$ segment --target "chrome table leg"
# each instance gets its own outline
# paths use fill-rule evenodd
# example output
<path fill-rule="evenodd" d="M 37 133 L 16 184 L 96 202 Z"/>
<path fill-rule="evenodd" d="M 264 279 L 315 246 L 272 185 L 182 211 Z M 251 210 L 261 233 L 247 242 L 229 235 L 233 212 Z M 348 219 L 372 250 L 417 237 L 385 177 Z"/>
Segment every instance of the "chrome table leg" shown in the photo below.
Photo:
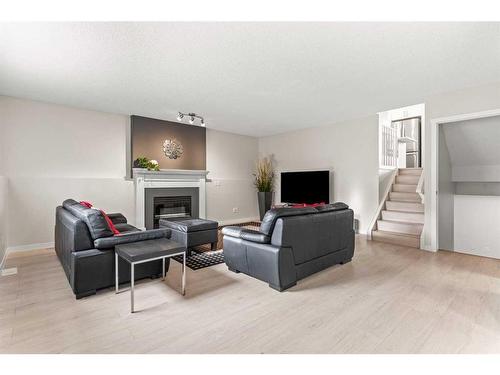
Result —
<path fill-rule="evenodd" d="M 185 295 L 185 291 L 186 275 L 186 252 L 184 252 L 183 257 L 182 275 L 182 295 Z"/>
<path fill-rule="evenodd" d="M 162 279 L 164 282 L 165 278 L 165 258 L 162 259 L 163 264 L 162 267 L 163 267 L 162 270 Z"/>
<path fill-rule="evenodd" d="M 131 263 L 131 313 L 134 313 L 134 281 L 135 277 L 134 272 L 134 263 Z"/>
<path fill-rule="evenodd" d="M 118 264 L 119 262 L 118 255 L 115 251 L 115 293 L 117 294 L 119 291 L 119 281 Z"/>

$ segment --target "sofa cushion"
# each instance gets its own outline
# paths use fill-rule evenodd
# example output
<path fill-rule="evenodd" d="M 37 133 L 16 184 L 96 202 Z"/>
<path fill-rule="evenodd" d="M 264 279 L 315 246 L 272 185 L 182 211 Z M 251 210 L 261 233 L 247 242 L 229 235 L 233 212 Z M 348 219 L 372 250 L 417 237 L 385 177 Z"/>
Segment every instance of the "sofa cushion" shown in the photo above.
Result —
<path fill-rule="evenodd" d="M 222 229 L 222 233 L 230 237 L 239 238 L 249 241 L 253 242 L 266 244 L 271 242 L 271 237 L 266 235 L 263 233 L 257 231 L 236 226 L 229 226 Z"/>
<path fill-rule="evenodd" d="M 110 230 L 113 232 L 113 235 L 117 235 L 121 233 L 120 232 L 115 226 L 111 219 L 108 216 L 103 210 L 100 210 L 106 221 Z"/>
<path fill-rule="evenodd" d="M 316 208 L 309 207 L 297 208 L 285 208 L 275 208 L 267 211 L 262 221 L 260 228 L 260 232 L 268 236 L 271 235 L 277 220 L 282 217 L 304 215 L 313 214 L 318 212 Z"/>
<path fill-rule="evenodd" d="M 162 238 L 169 238 L 171 231 L 166 228 L 161 228 L 159 229 L 155 229 L 143 231 L 133 231 L 121 234 L 113 237 L 101 238 L 94 240 L 94 245 L 96 249 L 110 249 L 117 245 L 127 243 L 136 242 L 155 239 Z"/>
<path fill-rule="evenodd" d="M 161 227 L 165 227 L 182 232 L 193 232 L 209 230 L 216 230 L 218 227 L 218 222 L 210 220 L 202 219 L 196 219 L 174 220 L 160 219 L 159 223 Z"/>
<path fill-rule="evenodd" d="M 100 210 L 89 208 L 83 206 L 78 202 L 72 199 L 68 199 L 63 202 L 63 207 L 75 216 L 85 222 L 88 227 L 91 236 L 93 240 L 100 238 L 110 237 L 113 236 L 113 231 L 109 227 L 107 222 L 104 216 Z"/>
<path fill-rule="evenodd" d="M 115 226 L 121 234 L 122 233 L 141 231 L 139 229 L 127 223 L 117 223 L 119 224 L 115 224 Z"/>
<path fill-rule="evenodd" d="M 348 205 L 342 202 L 336 202 L 336 203 L 318 206 L 314 208 L 319 212 L 327 212 L 343 210 L 347 209 L 350 207 Z"/>
<path fill-rule="evenodd" d="M 108 216 L 116 227 L 117 224 L 125 224 L 127 223 L 127 219 L 126 218 L 123 214 L 119 213 L 109 213 Z"/>

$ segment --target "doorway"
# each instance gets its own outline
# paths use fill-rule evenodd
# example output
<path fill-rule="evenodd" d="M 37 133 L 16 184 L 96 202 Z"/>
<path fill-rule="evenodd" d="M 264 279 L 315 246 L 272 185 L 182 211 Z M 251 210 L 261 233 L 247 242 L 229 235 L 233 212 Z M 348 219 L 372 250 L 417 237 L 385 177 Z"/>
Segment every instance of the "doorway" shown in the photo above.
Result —
<path fill-rule="evenodd" d="M 431 242 L 431 250 L 447 250 L 481 256 L 491 257 L 500 259 L 500 233 L 497 229 L 500 225 L 500 167 L 500 151 L 496 143 L 500 136 L 500 109 L 431 120 L 433 154 L 431 156 L 431 194 L 429 235 Z"/>

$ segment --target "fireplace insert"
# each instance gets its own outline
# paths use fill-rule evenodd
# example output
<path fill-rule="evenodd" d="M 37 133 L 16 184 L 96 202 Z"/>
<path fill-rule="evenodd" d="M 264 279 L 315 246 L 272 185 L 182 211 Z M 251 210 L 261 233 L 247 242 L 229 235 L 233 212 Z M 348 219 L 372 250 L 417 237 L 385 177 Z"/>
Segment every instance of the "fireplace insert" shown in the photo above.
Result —
<path fill-rule="evenodd" d="M 154 228 L 159 228 L 159 219 L 176 220 L 186 219 L 192 217 L 192 207 L 191 196 L 168 196 L 164 197 L 160 196 L 158 197 L 154 197 L 153 203 L 154 209 Z"/>

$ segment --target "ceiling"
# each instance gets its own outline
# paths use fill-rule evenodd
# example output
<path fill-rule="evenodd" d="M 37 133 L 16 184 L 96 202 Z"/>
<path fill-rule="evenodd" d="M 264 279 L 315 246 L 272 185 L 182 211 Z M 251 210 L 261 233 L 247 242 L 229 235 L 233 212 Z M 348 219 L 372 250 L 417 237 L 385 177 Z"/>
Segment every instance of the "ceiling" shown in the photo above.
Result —
<path fill-rule="evenodd" d="M 484 118 L 450 123 L 441 125 L 443 129 L 446 144 L 452 166 L 490 166 L 500 164 L 500 149 L 499 145 L 500 135 L 500 116 L 493 116 Z"/>
<path fill-rule="evenodd" d="M 68 105 L 114 113 L 131 114 L 174 120 L 178 111 L 198 113 L 206 117 L 207 127 L 247 135 L 262 136 L 315 126 L 328 125 L 345 120 L 372 115 L 381 111 L 422 102 L 431 95 L 500 81 L 500 23 L 19 23 L 2 23 L 0 27 L 0 94 Z"/>

